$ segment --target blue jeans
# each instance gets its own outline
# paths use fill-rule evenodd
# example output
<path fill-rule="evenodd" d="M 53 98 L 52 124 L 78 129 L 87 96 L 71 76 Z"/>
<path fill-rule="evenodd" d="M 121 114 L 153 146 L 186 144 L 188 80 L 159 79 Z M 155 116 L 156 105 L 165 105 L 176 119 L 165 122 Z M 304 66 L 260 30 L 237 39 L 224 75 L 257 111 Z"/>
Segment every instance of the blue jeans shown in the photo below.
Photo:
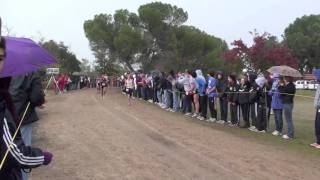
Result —
<path fill-rule="evenodd" d="M 166 106 L 169 108 L 172 108 L 172 103 L 173 105 L 172 100 L 173 102 L 173 97 L 171 96 L 173 96 L 171 91 L 169 90 L 167 90 L 166 102 Z"/>
<path fill-rule="evenodd" d="M 273 109 L 275 117 L 276 132 L 277 131 L 279 132 L 282 133 L 283 125 L 283 110 L 281 109 Z"/>
<path fill-rule="evenodd" d="M 160 104 L 162 103 L 162 97 L 161 90 L 157 90 L 157 97 Z"/>
<path fill-rule="evenodd" d="M 287 125 L 288 131 L 287 135 L 291 138 L 294 138 L 294 128 L 292 116 L 293 108 L 293 104 L 283 104 L 283 109 Z"/>
<path fill-rule="evenodd" d="M 173 109 L 176 113 L 177 112 L 180 110 L 180 97 L 179 92 L 173 92 Z"/>
<path fill-rule="evenodd" d="M 168 100 L 168 90 L 165 89 L 163 94 L 162 97 L 162 103 L 165 104 L 166 108 L 168 108 L 167 104 Z"/>
<path fill-rule="evenodd" d="M 31 146 L 32 140 L 32 126 L 33 128 L 32 124 L 29 124 L 21 126 L 20 132 L 21 130 L 21 135 L 25 145 L 27 146 Z M 29 174 L 25 172 L 22 170 L 21 169 L 22 174 L 22 178 L 23 180 L 27 180 L 29 175 Z"/>

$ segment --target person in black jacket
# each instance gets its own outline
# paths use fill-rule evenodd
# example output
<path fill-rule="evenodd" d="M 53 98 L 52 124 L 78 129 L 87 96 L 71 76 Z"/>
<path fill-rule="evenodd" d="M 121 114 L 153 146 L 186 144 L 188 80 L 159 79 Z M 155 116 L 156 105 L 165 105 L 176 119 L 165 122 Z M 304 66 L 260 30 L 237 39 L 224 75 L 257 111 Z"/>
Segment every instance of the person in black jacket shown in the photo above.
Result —
<path fill-rule="evenodd" d="M 267 98 L 266 100 L 267 96 L 266 86 L 267 80 L 265 79 L 266 78 L 262 76 L 260 77 L 259 77 L 255 80 L 256 84 L 257 85 L 253 88 L 254 90 L 253 94 L 257 97 L 253 98 L 256 100 L 257 104 L 257 119 L 255 127 L 257 127 L 251 130 L 255 132 L 260 132 L 265 133 L 267 128 Z"/>
<path fill-rule="evenodd" d="M 237 94 L 239 89 L 239 85 L 237 84 L 236 77 L 235 75 L 229 75 L 228 78 L 229 83 L 228 86 L 228 94 L 227 99 L 228 97 L 228 101 L 230 104 L 230 110 L 231 120 L 230 125 L 232 126 L 236 126 L 238 122 L 238 104 L 237 99 L 238 101 Z"/>
<path fill-rule="evenodd" d="M 294 137 L 294 127 L 292 115 L 293 111 L 294 103 L 294 96 L 296 92 L 296 88 L 293 82 L 293 78 L 291 77 L 286 77 L 284 78 L 285 82 L 284 83 L 280 83 L 280 85 L 278 89 L 281 94 L 281 96 L 280 97 L 283 104 L 283 109 L 287 125 L 288 133 L 284 135 L 283 136 L 284 139 L 293 139 Z"/>
<path fill-rule="evenodd" d="M 219 104 L 220 106 L 221 120 L 217 122 L 221 124 L 223 123 L 227 123 L 228 111 L 228 105 L 227 92 L 226 94 L 228 87 L 228 81 L 224 78 L 224 74 L 222 72 L 218 72 L 217 75 L 217 85 L 216 85 L 218 93 L 219 93 Z"/>
<path fill-rule="evenodd" d="M 257 104 L 255 99 L 254 88 L 258 85 L 256 85 L 255 81 L 257 77 L 257 75 L 255 74 L 249 74 L 248 77 L 250 84 L 249 96 L 250 110 L 251 124 L 251 128 L 250 126 L 249 130 L 257 128 L 254 126 L 256 126 L 257 110 Z"/>
<path fill-rule="evenodd" d="M 21 128 L 21 132 L 22 138 L 26 146 L 31 146 L 32 140 L 32 131 L 33 123 L 39 120 L 38 116 L 35 109 L 37 107 L 41 107 L 45 102 L 45 97 L 40 78 L 33 73 L 29 73 L 31 74 L 16 77 L 12 78 L 9 89 L 10 95 L 11 93 L 12 98 L 18 118 L 21 119 L 26 109 L 29 102 L 30 102 L 30 105 L 26 112 Z M 23 180 L 28 180 L 28 174 L 23 171 L 22 173 L 23 177 Z M 10 111 L 6 111 L 6 117 L 9 118 L 10 116 Z"/>
<path fill-rule="evenodd" d="M 238 101 L 241 108 L 242 114 L 243 119 L 244 123 L 241 127 L 242 128 L 248 128 L 250 127 L 249 116 L 249 110 L 250 106 L 249 102 L 249 98 L 250 84 L 247 77 L 245 76 L 241 78 L 240 86 L 238 96 Z M 240 117 L 238 117 L 239 119 L 239 123 L 240 121 Z M 237 124 L 240 125 L 240 124 L 241 123 Z"/>
<path fill-rule="evenodd" d="M 51 153 L 42 151 L 40 149 L 25 145 L 21 137 L 20 131 L 17 132 L 17 136 L 13 141 L 13 134 L 17 131 L 16 126 L 19 122 L 17 115 L 15 115 L 14 105 L 11 98 L 10 94 L 8 90 L 10 83 L 11 78 L 0 78 L 0 137 L 0 161 L 4 162 L 0 170 L 0 180 L 22 180 L 22 176 L 21 169 L 29 169 L 37 167 L 41 165 L 48 165 L 51 161 L 53 156 Z M 5 113 L 7 109 L 10 111 L 11 116 L 8 118 L 5 117 Z M 10 150 L 7 156 L 5 156 L 8 149 Z"/>

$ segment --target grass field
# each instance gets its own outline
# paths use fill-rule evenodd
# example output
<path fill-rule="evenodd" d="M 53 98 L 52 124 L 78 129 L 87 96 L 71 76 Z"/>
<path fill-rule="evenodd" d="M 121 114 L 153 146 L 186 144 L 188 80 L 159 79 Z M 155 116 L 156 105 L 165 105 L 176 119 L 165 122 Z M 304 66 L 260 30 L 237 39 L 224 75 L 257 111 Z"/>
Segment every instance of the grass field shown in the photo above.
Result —
<path fill-rule="evenodd" d="M 282 138 L 271 135 L 271 133 L 275 128 L 274 121 L 274 117 L 275 116 L 271 115 L 268 133 L 262 134 L 252 133 L 245 129 L 233 128 L 229 128 L 231 133 L 235 135 L 254 140 L 279 146 L 288 148 L 291 150 L 315 155 L 320 156 L 320 151 L 309 146 L 315 141 L 314 134 L 314 126 L 315 110 L 313 105 L 314 101 L 313 97 L 314 97 L 316 91 L 302 90 L 298 90 L 295 99 L 293 118 L 294 123 L 295 127 L 295 134 L 296 138 L 294 140 L 290 141 L 283 140 Z M 284 133 L 287 132 L 285 118 L 284 120 Z M 226 127 L 216 127 L 214 128 L 220 129 L 224 131 Z M 300 97 L 299 95 L 305 96 L 309 96 L 309 98 L 305 97 Z"/>

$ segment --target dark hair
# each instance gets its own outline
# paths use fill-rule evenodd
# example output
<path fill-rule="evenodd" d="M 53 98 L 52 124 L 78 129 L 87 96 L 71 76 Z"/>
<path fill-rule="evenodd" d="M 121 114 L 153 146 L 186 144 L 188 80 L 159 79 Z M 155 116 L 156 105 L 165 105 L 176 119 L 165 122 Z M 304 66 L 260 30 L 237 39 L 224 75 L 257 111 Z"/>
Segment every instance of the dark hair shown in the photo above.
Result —
<path fill-rule="evenodd" d="M 212 69 L 211 72 L 210 70 L 208 74 L 213 77 L 215 76 L 215 73 Z"/>
<path fill-rule="evenodd" d="M 4 78 L 0 78 L 0 98 L 1 96 L 4 100 L 6 104 L 6 106 L 9 111 L 10 112 L 13 119 L 16 124 L 17 125 L 18 125 L 20 120 L 18 118 L 16 114 L 16 112 L 15 107 L 10 94 L 8 90 L 10 85 L 11 77 L 6 77 Z"/>
<path fill-rule="evenodd" d="M 231 74 L 227 77 L 231 77 L 229 78 L 232 79 L 233 82 L 236 82 L 236 75 L 235 74 Z"/>
<path fill-rule="evenodd" d="M 174 76 L 175 75 L 173 70 L 170 70 L 169 74 L 172 76 Z"/>
<path fill-rule="evenodd" d="M 192 77 L 194 78 L 198 77 L 197 76 L 196 72 L 192 71 L 191 74 Z"/>

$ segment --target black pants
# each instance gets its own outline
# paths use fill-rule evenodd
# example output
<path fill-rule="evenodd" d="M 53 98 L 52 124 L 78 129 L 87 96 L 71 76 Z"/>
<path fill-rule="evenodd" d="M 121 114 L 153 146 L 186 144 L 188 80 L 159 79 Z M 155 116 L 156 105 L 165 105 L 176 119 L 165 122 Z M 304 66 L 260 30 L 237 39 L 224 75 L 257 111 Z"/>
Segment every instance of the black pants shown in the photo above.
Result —
<path fill-rule="evenodd" d="M 192 105 L 191 107 L 192 99 L 192 95 L 185 95 L 183 101 L 183 113 L 191 113 L 192 111 Z"/>
<path fill-rule="evenodd" d="M 209 107 L 210 113 L 212 118 L 217 118 L 217 112 L 215 108 L 215 98 L 214 97 L 210 97 L 208 98 L 209 102 Z"/>
<path fill-rule="evenodd" d="M 265 104 L 258 104 L 258 109 L 257 120 L 256 125 L 257 123 L 256 127 L 259 131 L 266 130 L 267 126 L 267 115 L 266 108 Z"/>
<path fill-rule="evenodd" d="M 230 109 L 231 123 L 235 125 L 236 124 L 238 123 L 238 106 L 239 105 L 235 104 L 230 103 Z"/>
<path fill-rule="evenodd" d="M 317 109 L 317 110 L 315 122 L 315 128 L 316 140 L 319 145 L 320 143 L 320 108 Z"/>
<path fill-rule="evenodd" d="M 137 96 L 135 97 L 139 98 L 142 98 L 141 93 L 141 86 L 138 85 L 137 88 Z"/>
<path fill-rule="evenodd" d="M 227 122 L 228 110 L 228 103 L 227 98 L 223 97 L 220 97 L 219 100 L 220 107 L 221 119 L 222 120 L 226 122 Z"/>
<path fill-rule="evenodd" d="M 250 124 L 249 119 L 250 105 L 248 104 L 241 104 L 240 106 L 241 108 L 243 120 L 245 124 L 244 125 L 244 126 L 248 126 L 249 128 Z M 240 117 L 239 118 L 240 120 Z"/>
<path fill-rule="evenodd" d="M 250 104 L 250 113 L 252 126 L 256 126 L 257 112 L 257 107 L 258 109 L 257 104 L 258 103 L 254 103 Z"/>
<path fill-rule="evenodd" d="M 157 98 L 157 90 L 154 86 L 153 91 L 153 101 L 154 103 L 159 102 Z"/>
<path fill-rule="evenodd" d="M 201 115 L 202 117 L 207 118 L 207 114 L 208 102 L 208 98 L 205 94 L 204 96 L 200 96 L 200 100 L 199 98 L 200 103 Z"/>

